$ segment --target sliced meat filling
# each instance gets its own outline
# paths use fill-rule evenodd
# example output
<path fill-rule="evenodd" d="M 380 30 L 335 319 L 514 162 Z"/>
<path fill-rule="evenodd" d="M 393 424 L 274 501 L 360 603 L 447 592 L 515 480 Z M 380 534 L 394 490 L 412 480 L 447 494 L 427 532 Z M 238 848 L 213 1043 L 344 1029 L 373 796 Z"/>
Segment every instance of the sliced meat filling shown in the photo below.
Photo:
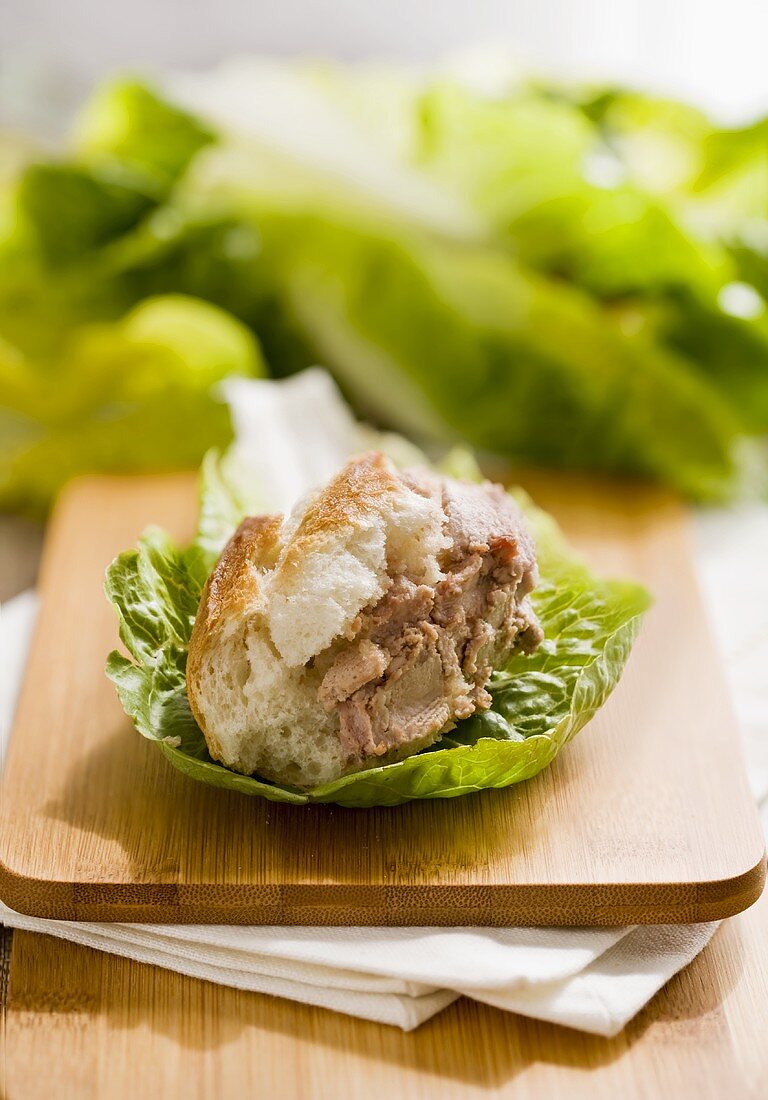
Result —
<path fill-rule="evenodd" d="M 492 704 L 487 685 L 493 668 L 515 650 L 533 651 L 543 637 L 529 598 L 538 578 L 533 544 L 516 505 L 500 486 L 466 484 L 409 472 L 402 477 L 410 489 L 438 500 L 445 515 L 445 530 L 452 543 L 439 560 L 442 577 L 435 585 L 419 584 L 404 574 L 391 575 L 387 591 L 375 605 L 362 611 L 350 628 L 347 640 L 332 651 L 317 697 L 328 711 L 338 709 L 340 740 L 350 759 L 396 753 L 397 747 L 417 741 L 429 744 L 458 721 Z"/>

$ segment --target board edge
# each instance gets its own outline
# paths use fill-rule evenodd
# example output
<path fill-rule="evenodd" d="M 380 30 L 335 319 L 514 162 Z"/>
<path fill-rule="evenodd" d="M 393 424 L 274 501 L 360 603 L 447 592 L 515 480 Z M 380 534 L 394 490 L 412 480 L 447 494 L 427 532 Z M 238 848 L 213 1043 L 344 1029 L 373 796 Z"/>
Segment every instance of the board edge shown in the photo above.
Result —
<path fill-rule="evenodd" d="M 328 926 L 545 927 L 608 926 L 700 923 L 725 919 L 747 909 L 759 899 L 766 884 L 766 859 L 764 851 L 757 863 L 740 874 L 719 879 L 681 883 L 601 883 L 567 884 L 569 902 L 563 902 L 564 884 L 489 885 L 485 890 L 486 904 L 467 904 L 467 885 L 404 887 L 343 885 L 319 887 L 313 884 L 244 886 L 242 902 L 232 905 L 232 884 L 124 883 L 79 882 L 38 878 L 12 870 L 0 858 L 0 900 L 17 914 L 51 920 L 170 924 L 201 923 Z M 538 907 L 547 908 L 546 921 L 530 919 Z M 337 894 L 340 904 L 318 899 L 318 893 Z M 622 902 L 605 900 L 619 889 Z M 446 909 L 446 892 L 457 894 Z M 558 916 L 553 920 L 553 901 L 558 900 Z M 396 906 L 388 899 L 397 896 Z"/>

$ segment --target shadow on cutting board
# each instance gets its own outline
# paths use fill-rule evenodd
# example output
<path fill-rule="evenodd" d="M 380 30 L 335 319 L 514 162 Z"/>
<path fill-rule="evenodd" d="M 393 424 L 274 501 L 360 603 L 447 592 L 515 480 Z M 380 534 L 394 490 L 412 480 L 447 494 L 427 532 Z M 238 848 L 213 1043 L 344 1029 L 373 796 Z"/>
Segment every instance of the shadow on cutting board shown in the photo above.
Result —
<path fill-rule="evenodd" d="M 71 763 L 60 779 L 58 795 L 44 806 L 47 816 L 66 825 L 65 848 L 70 849 L 73 868 L 81 875 L 79 836 L 99 838 L 88 846 L 93 855 L 88 870 L 90 881 L 207 882 L 251 881 L 255 872 L 266 881 L 291 882 L 333 880 L 353 885 L 373 881 L 394 885 L 478 871 L 481 877 L 494 860 L 509 860 L 550 837 L 543 798 L 532 805 L 527 789 L 538 782 L 551 783 L 557 770 L 560 787 L 569 781 L 567 764 L 558 760 L 548 773 L 506 791 L 487 791 L 457 799 L 423 801 L 397 807 L 353 810 L 331 805 L 293 807 L 208 787 L 179 774 L 122 716 L 96 745 Z M 509 815 L 521 822 L 516 834 L 509 835 Z M 517 801 L 527 811 L 518 815 L 513 807 Z"/>

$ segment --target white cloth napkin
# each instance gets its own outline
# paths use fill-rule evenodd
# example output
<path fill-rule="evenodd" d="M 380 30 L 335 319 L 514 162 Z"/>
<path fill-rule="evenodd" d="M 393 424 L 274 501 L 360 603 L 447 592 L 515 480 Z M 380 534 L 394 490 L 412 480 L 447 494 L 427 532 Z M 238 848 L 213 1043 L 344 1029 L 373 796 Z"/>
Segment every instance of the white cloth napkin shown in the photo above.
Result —
<path fill-rule="evenodd" d="M 627 929 L 327 928 L 126 925 L 52 921 L 18 915 L 0 904 L 0 920 L 11 927 L 41 932 L 234 987 L 282 996 L 410 1030 L 464 994 L 502 1009 L 608 1036 L 616 1034 L 671 976 L 693 959 L 713 935 L 717 924 L 636 927 Z M 768 684 L 764 672 L 768 658 L 768 575 L 762 566 L 768 549 L 768 507 L 702 515 L 698 527 L 699 561 L 708 604 L 723 647 L 743 727 L 756 797 L 768 796 Z M 346 454 L 372 442 L 371 435 L 355 423 L 326 374 L 316 370 L 284 383 L 230 381 L 224 391 L 233 408 L 238 440 L 269 486 L 269 507 L 282 507 L 332 472 Z M 0 664 L 3 732 L 8 730 L 36 610 L 35 595 L 27 593 L 6 604 L 0 623 Z"/>

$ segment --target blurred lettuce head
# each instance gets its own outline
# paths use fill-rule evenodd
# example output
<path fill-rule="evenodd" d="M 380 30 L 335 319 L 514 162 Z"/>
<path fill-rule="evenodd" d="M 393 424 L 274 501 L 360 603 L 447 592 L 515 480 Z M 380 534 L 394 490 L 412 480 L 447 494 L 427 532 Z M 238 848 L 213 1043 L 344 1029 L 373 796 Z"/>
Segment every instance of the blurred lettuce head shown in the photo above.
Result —
<path fill-rule="evenodd" d="M 192 387 L 208 390 L 216 383 L 233 374 L 257 377 L 267 374 L 256 337 L 248 328 L 222 309 L 201 300 L 181 295 L 164 295 L 146 299 L 127 314 L 119 327 L 128 347 L 145 350 L 149 354 L 167 355 L 169 362 L 168 373 L 178 372 Z"/>
<path fill-rule="evenodd" d="M 143 82 L 136 80 L 120 80 L 105 85 L 89 100 L 76 122 L 73 137 L 73 149 L 75 158 L 94 165 L 116 162 L 151 181 L 159 193 L 166 192 L 187 167 L 198 151 L 215 140 L 213 131 L 189 113 L 175 106 Z"/>
<path fill-rule="evenodd" d="M 263 372 L 263 363 L 241 323 L 258 336 L 273 374 L 285 375 L 320 361 L 331 370 L 364 416 L 440 444 L 462 440 L 521 462 L 649 475 L 696 499 L 729 499 L 743 484 L 744 437 L 768 430 L 768 320 L 728 314 L 728 287 L 742 283 L 766 299 L 764 224 L 765 123 L 723 132 L 694 110 L 634 93 L 475 79 L 381 66 L 355 67 L 249 62 L 232 63 L 214 74 L 169 80 L 158 90 L 133 79 L 110 82 L 86 106 L 65 159 L 32 163 L 5 192 L 0 239 L 0 336 L 7 346 L 0 369 L 0 484 L 8 507 L 36 464 L 41 444 L 71 433 L 56 452 L 61 469 L 159 468 L 199 461 L 203 440 L 227 442 L 228 414 L 204 390 L 226 374 Z M 157 393 L 154 442 L 146 418 L 130 439 L 125 417 L 140 417 L 132 395 Z M 53 492 L 53 477 L 31 492 L 38 510 Z M 642 177 L 637 164 L 650 162 L 653 148 L 655 179 Z M 204 315 L 204 301 L 234 316 Z M 682 153 L 676 167 L 664 148 Z"/>
<path fill-rule="evenodd" d="M 224 445 L 233 438 L 229 410 L 213 391 L 220 380 L 235 375 L 258 378 L 266 373 L 258 342 L 248 328 L 222 310 L 204 301 L 173 295 L 147 299 L 117 322 L 76 327 L 61 352 L 53 361 L 30 362 L 8 347 L 0 365 L 0 423 L 0 505 L 36 514 L 44 511 L 67 478 L 87 472 L 151 472 L 195 467 L 210 445 Z"/>

